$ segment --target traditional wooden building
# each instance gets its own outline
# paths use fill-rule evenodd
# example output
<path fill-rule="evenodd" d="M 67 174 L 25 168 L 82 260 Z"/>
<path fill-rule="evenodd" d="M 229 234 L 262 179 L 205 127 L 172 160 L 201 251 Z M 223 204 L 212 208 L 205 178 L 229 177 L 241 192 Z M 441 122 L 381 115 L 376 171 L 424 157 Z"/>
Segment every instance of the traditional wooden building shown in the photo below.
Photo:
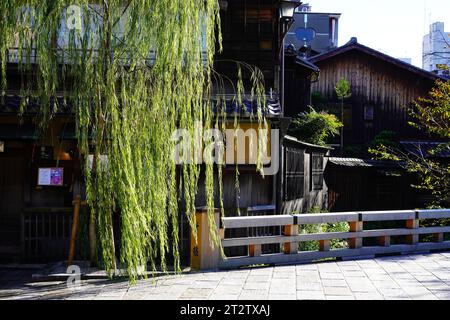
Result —
<path fill-rule="evenodd" d="M 312 103 L 316 108 L 328 110 L 340 116 L 340 105 L 335 93 L 335 86 L 338 81 L 343 78 L 349 82 L 352 96 L 345 100 L 344 119 L 344 146 L 361 145 L 370 142 L 380 132 L 387 130 L 396 132 L 398 139 L 408 140 L 427 139 L 422 133 L 408 124 L 410 119 L 407 109 L 413 101 L 422 96 L 426 96 L 435 83 L 440 77 L 436 75 L 358 43 L 357 38 L 353 38 L 345 45 L 322 54 L 311 57 L 309 61 L 319 67 L 320 73 L 318 81 L 311 83 L 311 91 L 313 96 Z M 298 108 L 306 108 L 305 104 Z"/>
<path fill-rule="evenodd" d="M 328 155 L 332 149 L 328 147 L 310 144 L 289 136 L 285 136 L 283 146 L 283 161 L 284 165 L 283 176 L 283 202 L 282 211 L 284 214 L 303 213 L 314 207 L 322 209 L 326 209 L 328 205 L 328 188 L 324 179 L 324 171 L 328 161 Z"/>
<path fill-rule="evenodd" d="M 24 107 L 19 96 L 20 76 L 17 70 L 17 61 L 10 56 L 8 62 L 8 88 L 5 98 L 0 101 L 0 260 L 8 262 L 36 262 L 61 260 L 67 257 L 74 197 L 83 193 L 82 176 L 78 160 L 73 116 L 70 105 L 60 104 L 61 108 L 43 134 L 38 130 L 36 120 L 39 106 L 31 101 Z M 280 129 L 280 141 L 272 141 L 280 147 L 278 154 L 282 153 L 282 138 L 287 127 L 287 121 L 283 115 L 279 100 L 280 80 L 280 48 L 281 44 L 279 8 L 280 0 L 234 0 L 221 2 L 221 24 L 223 35 L 223 52 L 216 57 L 215 70 L 233 82 L 237 81 L 236 61 L 260 68 L 264 76 L 268 106 L 266 113 L 270 129 Z M 253 164 L 239 166 L 240 190 L 235 189 L 236 166 L 230 165 L 224 168 L 224 204 L 227 215 L 237 214 L 238 208 L 242 214 L 274 214 L 283 204 L 283 163 L 277 174 L 263 178 Z M 242 126 L 255 126 L 250 116 L 255 104 L 244 92 L 244 103 L 248 108 L 239 114 Z M 182 254 L 187 257 L 189 253 L 189 226 L 181 219 Z M 232 97 L 236 93 L 232 85 L 221 88 L 230 99 L 226 106 L 231 120 L 235 109 Z M 243 69 L 242 75 L 244 84 L 248 87 L 252 75 Z M 203 184 L 200 180 L 198 206 L 205 205 L 201 194 Z M 21 116 L 17 115 L 23 106 L 25 113 Z"/>

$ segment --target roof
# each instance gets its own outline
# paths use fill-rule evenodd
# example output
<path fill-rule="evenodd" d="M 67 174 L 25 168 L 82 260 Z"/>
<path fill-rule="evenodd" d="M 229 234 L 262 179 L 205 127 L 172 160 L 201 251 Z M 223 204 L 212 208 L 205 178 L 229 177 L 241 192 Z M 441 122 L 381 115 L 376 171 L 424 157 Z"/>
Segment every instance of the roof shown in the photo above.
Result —
<path fill-rule="evenodd" d="M 326 150 L 332 150 L 334 149 L 328 146 L 325 146 L 308 143 L 297 139 L 298 138 L 292 137 L 294 136 L 285 135 L 284 138 L 285 140 L 296 143 L 302 145 L 306 147 L 314 148 Z"/>
<path fill-rule="evenodd" d="M 398 162 L 386 161 L 372 160 L 366 159 L 352 158 L 330 157 L 329 159 L 329 163 L 339 166 L 350 167 L 362 167 L 385 168 L 397 168 L 401 166 Z"/>
<path fill-rule="evenodd" d="M 395 58 L 376 50 L 358 43 L 357 38 L 352 38 L 348 43 L 342 46 L 312 57 L 308 60 L 315 64 L 322 61 L 326 60 L 353 50 L 363 52 L 371 56 L 384 61 L 391 64 L 417 75 L 430 79 L 434 81 L 440 79 L 445 80 L 445 78 L 443 77 L 410 64 Z"/>
<path fill-rule="evenodd" d="M 297 56 L 295 60 L 295 63 L 300 66 L 304 67 L 313 71 L 314 72 L 318 72 L 320 71 L 319 67 L 314 64 L 306 59 L 300 56 Z"/>
<path fill-rule="evenodd" d="M 431 141 L 401 141 L 400 144 L 406 152 L 413 154 L 417 156 L 422 156 L 426 158 L 433 158 L 431 157 L 440 158 L 450 158 L 450 141 L 445 142 Z M 432 154 L 432 151 L 439 147 L 435 154 Z"/>

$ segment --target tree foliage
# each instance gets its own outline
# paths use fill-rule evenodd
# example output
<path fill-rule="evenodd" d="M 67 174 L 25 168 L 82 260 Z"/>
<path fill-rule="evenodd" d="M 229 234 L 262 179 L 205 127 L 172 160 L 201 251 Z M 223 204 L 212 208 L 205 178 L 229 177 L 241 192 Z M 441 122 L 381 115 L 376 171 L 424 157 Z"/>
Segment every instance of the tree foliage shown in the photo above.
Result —
<path fill-rule="evenodd" d="M 310 111 L 301 113 L 298 118 L 294 119 L 292 123 L 292 128 L 290 129 L 290 133 L 299 139 L 306 142 L 319 145 L 324 145 L 327 143 L 327 139 L 339 133 L 339 129 L 342 127 L 342 123 L 335 116 L 324 111 L 316 112 L 313 107 L 310 107 Z"/>
<path fill-rule="evenodd" d="M 335 90 L 337 97 L 341 100 L 343 100 L 351 97 L 352 95 L 350 89 L 350 85 L 348 81 L 346 79 L 342 78 L 336 83 Z"/>
<path fill-rule="evenodd" d="M 74 108 L 79 149 L 84 168 L 88 200 L 99 241 L 100 255 L 107 271 L 112 274 L 117 267 L 112 222 L 112 213 L 120 210 L 121 224 L 120 260 L 133 280 L 141 274 L 148 262 L 155 271 L 158 258 L 162 268 L 166 268 L 165 257 L 170 251 L 175 259 L 175 268 L 179 270 L 178 214 L 180 200 L 184 201 L 185 213 L 194 232 L 196 228 L 194 219 L 196 195 L 201 166 L 194 161 L 181 165 L 179 180 L 173 155 L 174 143 L 171 134 L 178 127 L 185 129 L 193 136 L 213 127 L 222 128 L 223 123 L 217 118 L 225 115 L 220 112 L 213 114 L 210 96 L 212 75 L 217 77 L 212 68 L 217 43 L 221 44 L 218 0 L 141 0 L 137 1 L 111 0 L 94 1 L 84 0 L 1 0 L 0 5 L 0 54 L 2 95 L 7 88 L 6 73 L 8 47 L 18 47 L 19 69 L 22 73 L 21 93 L 24 109 L 31 98 L 38 98 L 40 103 L 40 119 L 43 126 L 56 116 L 60 97 Z M 213 216 L 214 196 L 217 191 L 222 199 L 221 188 L 215 192 L 213 164 L 205 164 L 205 195 L 211 229 L 215 228 Z M 257 118 L 259 125 L 263 126 L 264 91 L 261 73 L 254 72 L 252 94 L 258 102 Z M 68 9 L 76 5 L 82 18 L 73 28 L 67 28 L 70 19 Z M 192 153 L 186 156 L 191 160 L 195 158 L 194 151 L 201 147 L 196 139 L 192 139 Z M 238 82 L 237 94 L 244 92 Z M 221 178 L 221 165 L 217 169 Z M 213 243 L 220 244 L 216 236 Z"/>
<path fill-rule="evenodd" d="M 378 158 L 391 160 L 401 162 L 404 167 L 410 172 L 417 173 L 421 179 L 418 188 L 430 190 L 435 196 L 436 200 L 434 205 L 450 205 L 450 164 L 446 161 L 440 161 L 438 155 L 444 151 L 449 153 L 450 149 L 450 82 L 437 81 L 435 86 L 431 91 L 427 97 L 418 99 L 413 105 L 409 113 L 416 121 L 409 123 L 413 126 L 430 134 L 441 138 L 443 142 L 435 148 L 431 150 L 422 150 L 418 148 L 418 152 L 412 154 L 395 147 L 382 144 L 376 148 L 368 150 Z"/>

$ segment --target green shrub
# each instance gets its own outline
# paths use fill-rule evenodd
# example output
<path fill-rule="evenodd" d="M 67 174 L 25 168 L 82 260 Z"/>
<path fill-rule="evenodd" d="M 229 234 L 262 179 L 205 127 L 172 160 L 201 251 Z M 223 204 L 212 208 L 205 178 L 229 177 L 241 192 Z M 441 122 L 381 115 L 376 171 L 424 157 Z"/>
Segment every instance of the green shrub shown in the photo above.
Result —
<path fill-rule="evenodd" d="M 335 115 L 323 111 L 317 112 L 310 106 L 310 111 L 299 114 L 299 117 L 292 121 L 292 128 L 290 128 L 289 133 L 300 140 L 310 143 L 320 145 L 326 145 L 328 139 L 338 134 L 342 124 Z"/>
<path fill-rule="evenodd" d="M 328 233 L 329 232 L 349 232 L 349 225 L 345 221 L 340 223 L 317 224 L 313 225 L 300 225 L 299 229 L 300 234 Z M 307 242 L 301 242 L 299 245 L 299 251 L 319 251 L 319 245 L 318 241 L 309 241 Z M 332 239 L 330 243 L 331 248 L 334 249 L 346 248 L 348 245 L 346 240 L 342 240 Z M 320 208 L 316 206 L 311 208 L 308 212 L 309 213 L 317 214 L 324 213 Z"/>

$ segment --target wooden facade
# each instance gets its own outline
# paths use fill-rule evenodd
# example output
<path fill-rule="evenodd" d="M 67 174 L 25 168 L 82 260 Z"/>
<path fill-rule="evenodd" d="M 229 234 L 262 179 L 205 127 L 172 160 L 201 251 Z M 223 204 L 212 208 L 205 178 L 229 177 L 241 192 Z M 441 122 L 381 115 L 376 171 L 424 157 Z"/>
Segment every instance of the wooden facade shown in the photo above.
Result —
<path fill-rule="evenodd" d="M 20 77 L 17 71 L 17 63 L 8 63 L 8 99 L 0 103 L 0 128 L 10 125 L 11 129 L 3 130 L 8 136 L 0 137 L 0 141 L 4 142 L 5 150 L 0 153 L 0 260 L 7 262 L 44 262 L 66 259 L 68 252 L 68 244 L 72 213 L 72 201 L 76 195 L 82 193 L 81 174 L 77 157 L 76 140 L 61 133 L 66 125 L 73 126 L 74 119 L 69 107 L 50 124 L 47 134 L 42 138 L 10 134 L 16 130 L 21 131 L 25 122 L 31 125 L 40 106 L 34 104 L 29 107 L 25 117 L 19 117 L 17 96 L 20 86 Z M 223 52 L 216 56 L 215 70 L 232 80 L 236 79 L 237 72 L 235 60 L 258 67 L 264 73 L 265 85 L 268 93 L 278 89 L 279 55 L 279 27 L 278 0 L 227 0 L 227 6 L 220 11 L 223 36 Z M 281 174 L 263 178 L 254 166 L 239 166 L 240 190 L 235 189 L 235 167 L 226 167 L 223 174 L 224 202 L 227 215 L 235 215 L 238 208 L 266 207 L 269 214 L 273 213 L 278 198 L 277 191 L 283 188 L 279 184 Z M 64 181 L 61 187 L 42 187 L 37 185 L 37 170 L 41 167 L 57 167 L 64 167 Z M 189 227 L 185 219 L 180 218 L 180 227 L 181 255 L 186 258 L 189 254 Z M 278 113 L 270 115 L 269 120 L 271 127 L 280 128 L 279 121 L 282 115 Z M 53 154 L 45 159 L 39 158 L 38 154 L 41 147 L 46 147 Z M 236 93 L 231 86 L 225 88 L 225 93 L 232 95 Z M 250 78 L 250 73 L 243 71 L 244 85 Z M 278 97 L 275 91 L 272 102 L 276 105 Z M 199 194 L 204 187 L 202 179 L 199 184 Z M 200 194 L 197 205 L 204 205 Z M 257 214 L 267 214 L 263 210 Z"/>
<path fill-rule="evenodd" d="M 327 209 L 327 193 L 328 189 L 324 179 L 324 171 L 327 164 L 327 156 L 330 152 L 330 148 L 310 144 L 299 141 L 296 138 L 285 136 L 283 146 L 283 201 L 282 214 L 304 213 L 313 207 L 317 207 L 323 209 Z"/>
<path fill-rule="evenodd" d="M 312 92 L 320 96 L 322 101 L 316 101 L 316 107 L 328 110 L 340 116 L 340 106 L 334 89 L 337 82 L 344 77 L 350 84 L 352 94 L 351 98 L 345 100 L 344 123 L 344 145 L 355 144 L 363 144 L 371 141 L 376 135 L 385 130 L 396 132 L 399 139 L 412 139 L 425 138 L 421 132 L 408 125 L 409 117 L 407 109 L 413 101 L 422 96 L 426 96 L 439 77 L 435 75 L 360 44 L 353 38 L 348 44 L 320 55 L 313 57 L 309 60 L 320 68 L 320 75 L 318 81 L 312 84 Z"/>

